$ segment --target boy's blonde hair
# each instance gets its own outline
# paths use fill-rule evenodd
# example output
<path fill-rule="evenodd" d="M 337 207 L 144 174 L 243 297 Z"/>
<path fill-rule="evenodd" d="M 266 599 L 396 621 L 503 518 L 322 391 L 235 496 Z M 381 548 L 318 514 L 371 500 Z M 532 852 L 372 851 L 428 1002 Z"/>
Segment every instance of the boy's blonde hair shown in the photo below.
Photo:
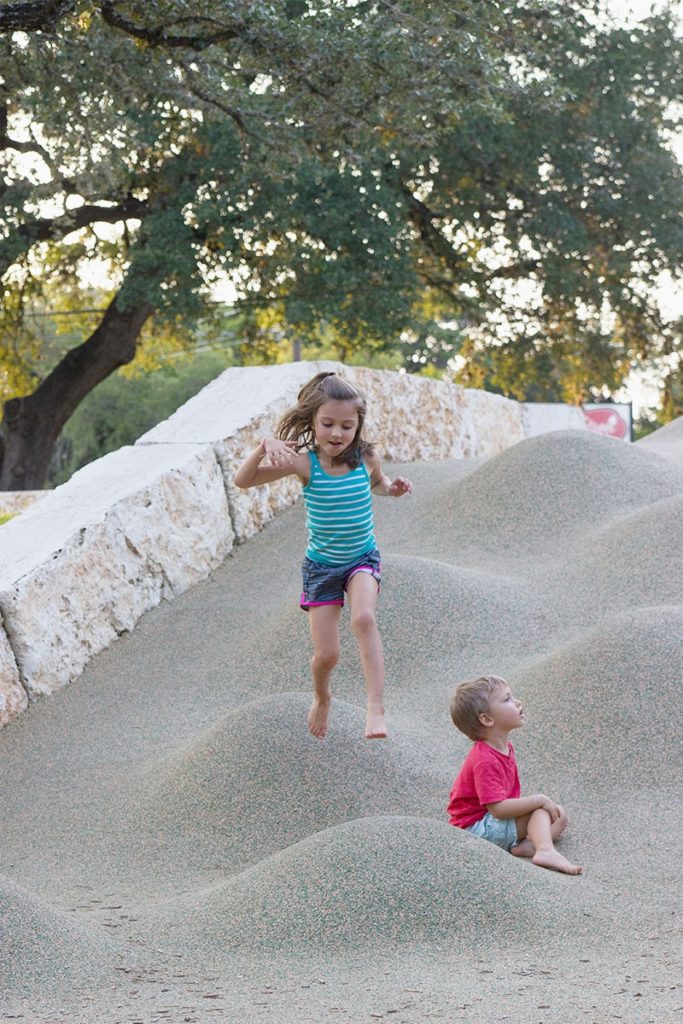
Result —
<path fill-rule="evenodd" d="M 457 688 L 451 700 L 450 707 L 450 713 L 453 721 L 458 729 L 474 741 L 482 737 L 483 731 L 479 716 L 489 710 L 489 701 L 491 694 L 497 686 L 508 685 L 503 678 L 493 675 L 486 675 L 461 683 Z"/>

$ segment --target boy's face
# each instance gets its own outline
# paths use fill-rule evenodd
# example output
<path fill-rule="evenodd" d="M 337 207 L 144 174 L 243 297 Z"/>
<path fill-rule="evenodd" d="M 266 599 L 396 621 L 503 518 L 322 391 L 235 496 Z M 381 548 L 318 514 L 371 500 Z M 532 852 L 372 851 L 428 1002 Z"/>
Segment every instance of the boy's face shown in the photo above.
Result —
<path fill-rule="evenodd" d="M 483 724 L 494 727 L 503 731 L 508 731 L 522 726 L 524 722 L 524 711 L 520 700 L 514 697 L 507 683 L 496 686 L 490 695 L 488 712 L 481 716 Z"/>

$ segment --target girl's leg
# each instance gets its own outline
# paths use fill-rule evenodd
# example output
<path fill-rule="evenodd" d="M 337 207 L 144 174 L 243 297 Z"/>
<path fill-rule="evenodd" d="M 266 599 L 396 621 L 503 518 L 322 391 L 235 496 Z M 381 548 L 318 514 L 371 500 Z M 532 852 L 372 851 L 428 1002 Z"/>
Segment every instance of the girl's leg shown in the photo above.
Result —
<path fill-rule="evenodd" d="M 357 642 L 367 690 L 367 710 L 365 734 L 367 738 L 386 738 L 387 732 L 384 717 L 383 695 L 384 685 L 384 661 L 382 645 L 375 617 L 378 589 L 378 583 L 371 574 L 360 570 L 348 581 L 347 590 L 351 611 L 351 626 Z"/>
<path fill-rule="evenodd" d="M 341 605 L 322 605 L 308 609 L 309 621 L 314 650 L 311 661 L 314 695 L 308 718 L 308 728 L 312 735 L 318 738 L 324 738 L 327 732 L 331 696 L 330 679 L 332 672 L 339 659 L 339 623 L 341 612 Z"/>
<path fill-rule="evenodd" d="M 569 874 L 578 874 L 582 873 L 582 868 L 571 863 L 555 849 L 553 841 L 552 825 L 550 815 L 544 809 L 540 808 L 530 814 L 527 829 L 529 838 L 533 844 L 535 851 L 532 857 L 532 862 L 539 866 Z"/>

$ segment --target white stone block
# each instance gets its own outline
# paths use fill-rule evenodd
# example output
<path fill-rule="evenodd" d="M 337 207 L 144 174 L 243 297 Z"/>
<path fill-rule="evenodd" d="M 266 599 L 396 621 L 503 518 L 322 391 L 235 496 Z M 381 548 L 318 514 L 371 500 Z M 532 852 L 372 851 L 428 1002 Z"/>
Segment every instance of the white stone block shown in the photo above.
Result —
<path fill-rule="evenodd" d="M 21 684 L 16 661 L 5 632 L 0 620 L 0 726 L 8 723 L 26 708 L 28 702 L 26 692 Z"/>
<path fill-rule="evenodd" d="M 451 383 L 408 374 L 349 367 L 344 370 L 344 376 L 366 396 L 368 413 L 365 437 L 376 444 L 383 458 L 397 462 L 454 458 L 462 456 L 464 388 Z"/>
<path fill-rule="evenodd" d="M 235 487 L 233 481 L 235 470 L 265 435 L 273 435 L 282 414 L 294 404 L 300 387 L 317 373 L 325 370 L 337 372 L 362 392 L 367 399 L 368 415 L 365 436 L 376 444 L 383 458 L 392 461 L 410 461 L 459 457 L 463 454 L 463 389 L 457 385 L 390 371 L 379 371 L 322 361 L 296 363 L 267 367 L 230 368 L 162 423 L 138 439 L 137 446 L 164 443 L 212 443 L 223 472 L 236 538 L 244 540 L 256 533 L 280 510 L 295 502 L 302 492 L 299 481 L 292 477 L 245 491 Z"/>
<path fill-rule="evenodd" d="M 464 398 L 463 456 L 475 458 L 488 457 L 495 455 L 524 439 L 525 435 L 522 413 L 520 403 L 496 394 L 474 389 L 465 389 Z"/>
<path fill-rule="evenodd" d="M 320 361 L 316 362 L 300 362 L 273 366 L 229 368 L 184 404 L 170 417 L 139 438 L 135 446 L 162 443 L 210 443 L 221 442 L 270 412 L 276 420 L 283 411 L 295 402 L 298 391 L 315 374 L 324 370 L 346 372 L 340 363 Z"/>
<path fill-rule="evenodd" d="M 163 599 L 180 593 L 218 567 L 232 546 L 233 536 L 222 477 L 210 446 L 162 445 L 151 447 L 123 448 L 87 466 L 34 507 L 0 528 L 0 606 L 23 683 L 30 695 L 49 693 L 76 677 L 91 657 Z"/>
<path fill-rule="evenodd" d="M 345 373 L 344 367 L 334 362 L 300 362 L 266 367 L 230 368 L 181 407 L 168 419 L 138 439 L 135 447 L 159 444 L 191 444 L 208 443 L 212 445 L 223 474 L 235 536 L 239 540 L 244 540 L 258 532 L 277 512 L 296 501 L 301 492 L 300 482 L 292 477 L 245 491 L 234 486 L 233 479 L 237 468 L 264 436 L 272 436 L 283 413 L 295 403 L 300 388 L 317 373 L 326 370 Z"/>
<path fill-rule="evenodd" d="M 558 430 L 577 429 L 586 429 L 586 423 L 581 407 L 567 405 L 560 403 L 522 403 L 522 418 L 526 437 L 531 437 Z"/>
<path fill-rule="evenodd" d="M 37 491 L 0 491 L 0 516 L 7 515 L 15 515 L 20 513 L 38 501 L 42 500 L 50 493 L 50 490 L 41 490 Z"/>

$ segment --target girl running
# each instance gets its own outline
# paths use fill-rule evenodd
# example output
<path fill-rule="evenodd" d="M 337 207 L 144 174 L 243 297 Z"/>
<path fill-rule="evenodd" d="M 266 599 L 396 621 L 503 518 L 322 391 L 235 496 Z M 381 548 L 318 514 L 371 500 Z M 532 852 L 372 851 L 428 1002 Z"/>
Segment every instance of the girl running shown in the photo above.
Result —
<path fill-rule="evenodd" d="M 311 662 L 314 694 L 308 717 L 308 729 L 317 739 L 326 737 L 331 700 L 330 677 L 339 657 L 339 625 L 345 592 L 349 597 L 352 629 L 357 642 L 367 689 L 366 738 L 387 737 L 383 706 L 384 670 L 383 649 L 374 614 L 380 585 L 380 555 L 375 542 L 371 492 L 396 498 L 413 491 L 412 483 L 401 476 L 392 481 L 382 471 L 380 459 L 373 445 L 363 439 L 362 432 L 366 414 L 365 398 L 351 385 L 333 373 L 319 373 L 300 389 L 296 406 L 285 413 L 279 423 L 276 438 L 264 438 L 238 469 L 233 482 L 240 488 L 250 488 L 291 475 L 300 477 L 307 515 L 308 545 L 302 567 L 303 587 L 299 606 L 308 612 L 314 651 Z"/>

